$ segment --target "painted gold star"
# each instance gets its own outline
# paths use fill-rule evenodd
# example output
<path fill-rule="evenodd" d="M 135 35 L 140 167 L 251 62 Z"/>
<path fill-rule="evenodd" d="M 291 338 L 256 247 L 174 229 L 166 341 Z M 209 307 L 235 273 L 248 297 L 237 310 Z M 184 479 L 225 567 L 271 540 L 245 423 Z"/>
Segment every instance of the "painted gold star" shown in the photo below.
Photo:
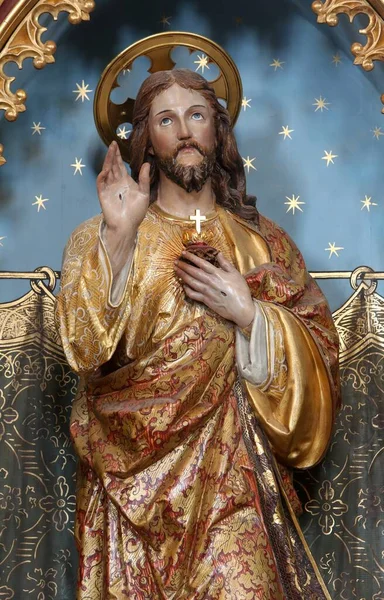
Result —
<path fill-rule="evenodd" d="M 333 155 L 331 150 L 330 152 L 324 151 L 326 156 L 322 157 L 322 160 L 326 160 L 327 162 L 327 168 L 331 162 L 333 165 L 334 163 L 333 159 L 339 156 L 337 155 Z"/>
<path fill-rule="evenodd" d="M 337 54 L 333 56 L 333 58 L 332 63 L 335 64 L 336 67 L 340 64 L 342 63 L 340 54 L 338 52 Z"/>
<path fill-rule="evenodd" d="M 168 25 L 169 27 L 170 25 L 170 19 L 172 18 L 171 16 L 165 17 L 167 16 L 163 15 L 160 21 L 160 22 L 163 26 L 164 27 Z"/>
<path fill-rule="evenodd" d="M 384 135 L 384 132 L 382 132 L 381 127 L 376 127 L 374 128 L 376 129 L 372 130 L 373 134 L 373 138 L 374 136 L 377 140 L 381 137 L 380 136 Z"/>
<path fill-rule="evenodd" d="M 2 240 L 6 239 L 6 236 L 2 236 L 1 238 L 0 236 L 0 246 L 2 246 L 3 248 Z"/>
<path fill-rule="evenodd" d="M 240 25 L 243 24 L 243 18 L 238 16 L 239 17 L 235 17 L 235 22 L 238 27 Z"/>
<path fill-rule="evenodd" d="M 336 247 L 336 243 L 334 242 L 332 245 L 329 241 L 329 247 L 323 250 L 331 252 L 330 253 L 329 256 L 329 260 L 334 253 L 337 257 L 339 256 L 338 251 L 343 250 L 345 249 L 342 247 Z"/>
<path fill-rule="evenodd" d="M 367 211 L 370 212 L 370 207 L 373 206 L 377 206 L 377 203 L 371 202 L 371 197 L 368 197 L 366 194 L 364 200 L 360 200 L 363 205 L 361 208 L 362 211 L 365 208 L 367 208 Z"/>
<path fill-rule="evenodd" d="M 39 213 L 41 207 L 42 208 L 45 210 L 46 210 L 44 203 L 50 200 L 48 199 L 43 199 L 41 194 L 38 198 L 38 196 L 35 196 L 36 202 L 32 203 L 32 206 L 37 205 L 37 210 Z"/>
<path fill-rule="evenodd" d="M 289 206 L 286 212 L 289 212 L 291 209 L 294 215 L 295 213 L 295 209 L 299 210 L 299 211 L 303 212 L 302 208 L 299 206 L 305 204 L 305 202 L 301 201 L 299 201 L 300 196 L 295 197 L 293 194 L 292 198 L 287 197 L 285 198 L 289 201 L 284 203 L 284 204 Z"/>
<path fill-rule="evenodd" d="M 75 163 L 70 165 L 70 166 L 75 168 L 74 174 L 75 176 L 77 172 L 80 172 L 80 175 L 82 175 L 82 168 L 84 168 L 87 166 L 82 164 L 82 159 L 78 160 L 76 156 L 75 161 Z"/>
<path fill-rule="evenodd" d="M 244 162 L 244 168 L 247 168 L 249 174 L 250 167 L 251 169 L 257 170 L 255 166 L 252 164 L 255 159 L 256 161 L 256 157 L 252 158 L 251 159 L 248 155 L 246 159 L 242 157 L 242 158 Z"/>
<path fill-rule="evenodd" d="M 292 129 L 291 131 L 289 128 L 289 126 L 284 127 L 283 125 L 281 133 L 280 131 L 279 134 L 280 135 L 284 135 L 284 140 L 288 137 L 289 139 L 293 139 L 292 138 L 290 134 L 291 133 L 295 130 Z"/>
<path fill-rule="evenodd" d="M 269 66 L 274 68 L 275 71 L 279 68 L 283 69 L 282 65 L 286 63 L 278 59 L 274 59 L 273 62 Z"/>
<path fill-rule="evenodd" d="M 208 64 L 209 58 L 209 57 L 204 54 L 200 55 L 202 56 L 198 55 L 198 60 L 194 61 L 195 62 L 193 63 L 198 65 L 196 69 L 197 72 L 200 68 L 202 69 L 202 73 L 204 73 L 204 68 L 210 69 L 208 68 L 210 68 Z"/>
<path fill-rule="evenodd" d="M 128 135 L 131 131 L 132 130 L 126 130 L 125 126 L 121 127 L 119 127 L 117 131 L 117 134 L 120 139 L 122 139 L 126 140 Z"/>
<path fill-rule="evenodd" d="M 324 109 L 329 111 L 328 106 L 332 103 L 326 102 L 326 98 L 322 98 L 322 96 L 321 95 L 319 99 L 316 99 L 315 97 L 315 103 L 313 103 L 313 106 L 316 106 L 315 112 L 318 112 L 316 111 L 321 110 L 322 113 Z"/>
<path fill-rule="evenodd" d="M 76 102 L 80 97 L 83 103 L 86 98 L 89 102 L 90 99 L 87 94 L 93 92 L 93 90 L 89 90 L 89 84 L 85 85 L 85 83 L 83 79 L 81 87 L 77 82 L 76 85 L 78 89 L 72 92 L 77 94 L 77 96 L 75 100 Z"/>
<path fill-rule="evenodd" d="M 251 99 L 247 99 L 245 96 L 242 100 L 242 106 L 244 109 L 245 112 L 247 108 L 251 108 L 250 104 L 249 103 L 253 100 Z"/>
<path fill-rule="evenodd" d="M 46 129 L 46 128 L 41 126 L 41 122 L 37 123 L 33 122 L 33 127 L 30 128 L 33 130 L 32 136 L 33 135 L 36 133 L 37 133 L 40 135 L 41 135 L 41 131 Z"/>

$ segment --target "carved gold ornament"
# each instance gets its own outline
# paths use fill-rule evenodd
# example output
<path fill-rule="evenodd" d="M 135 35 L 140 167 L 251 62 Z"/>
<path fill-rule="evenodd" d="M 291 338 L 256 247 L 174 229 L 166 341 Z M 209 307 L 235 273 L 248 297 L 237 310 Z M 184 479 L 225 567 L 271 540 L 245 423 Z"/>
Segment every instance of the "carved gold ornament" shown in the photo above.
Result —
<path fill-rule="evenodd" d="M 354 42 L 351 47 L 352 54 L 355 56 L 354 64 L 363 66 L 364 70 L 369 71 L 373 69 L 375 60 L 379 60 L 384 61 L 384 3 L 380 0 L 373 0 L 369 2 L 366 0 L 324 0 L 326 1 L 315 0 L 312 4 L 312 9 L 318 16 L 317 21 L 332 26 L 338 25 L 338 14 L 346 14 L 351 22 L 354 20 L 355 16 L 362 13 L 368 16 L 369 20 L 368 25 L 364 28 L 359 30 L 359 33 L 367 37 L 367 41 L 364 46 L 358 42 Z M 384 93 L 380 98 L 384 104 Z"/>
<path fill-rule="evenodd" d="M 0 144 L 0 166 L 1 166 L 6 163 L 6 160 L 3 155 L 3 146 L 4 145 Z"/>
<path fill-rule="evenodd" d="M 122 123 L 132 123 L 134 99 L 128 97 L 123 104 L 116 104 L 111 101 L 110 96 L 112 91 L 119 86 L 118 81 L 119 74 L 126 69 L 132 69 L 135 60 L 141 56 L 145 56 L 150 59 L 151 65 L 147 72 L 153 73 L 163 70 L 170 70 L 176 67 L 171 55 L 174 48 L 181 46 L 188 48 L 191 54 L 197 51 L 204 53 L 207 58 L 207 63 L 215 63 L 221 72 L 214 81 L 208 81 L 214 89 L 217 97 L 226 101 L 228 110 L 234 126 L 240 111 L 242 99 L 242 87 L 240 75 L 235 64 L 229 55 L 217 44 L 211 40 L 200 35 L 184 32 L 165 32 L 142 39 L 127 48 L 111 61 L 102 74 L 95 93 L 94 106 L 94 116 L 97 129 L 104 142 L 108 145 L 115 139 L 119 145 L 123 158 L 127 159 L 125 146 L 123 140 L 118 137 L 117 130 Z"/>
<path fill-rule="evenodd" d="M 55 62 L 53 55 L 56 49 L 56 44 L 52 41 L 43 42 L 41 38 L 43 34 L 47 29 L 39 23 L 40 16 L 45 13 L 49 13 L 56 21 L 60 12 L 67 12 L 69 22 L 74 25 L 90 18 L 89 14 L 94 8 L 95 4 L 93 0 L 37 0 L 19 0 L 0 25 L 0 110 L 5 111 L 5 118 L 9 121 L 15 121 L 20 113 L 26 110 L 25 102 L 28 94 L 22 89 L 18 89 L 14 92 L 11 91 L 11 85 L 15 78 L 5 74 L 4 68 L 7 63 L 14 62 L 22 69 L 24 60 L 32 57 L 34 67 L 41 70 L 47 64 Z M 0 153 L 0 166 L 6 162 Z"/>

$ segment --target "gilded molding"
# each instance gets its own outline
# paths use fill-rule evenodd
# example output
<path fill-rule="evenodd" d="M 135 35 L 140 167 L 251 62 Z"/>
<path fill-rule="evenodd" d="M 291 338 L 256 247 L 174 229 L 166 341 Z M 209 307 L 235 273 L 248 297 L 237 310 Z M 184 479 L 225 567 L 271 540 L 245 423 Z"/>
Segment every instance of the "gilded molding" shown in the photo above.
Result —
<path fill-rule="evenodd" d="M 0 166 L 1 166 L 6 163 L 6 160 L 3 155 L 3 146 L 4 145 L 0 144 Z"/>
<path fill-rule="evenodd" d="M 90 13 L 94 8 L 95 4 L 94 0 L 41 0 L 30 2 L 21 0 L 11 12 L 0 26 L 0 110 L 5 111 L 5 118 L 9 121 L 15 121 L 20 113 L 26 110 L 25 102 L 28 94 L 22 89 L 18 89 L 14 92 L 11 91 L 11 85 L 15 78 L 8 76 L 4 73 L 4 68 L 7 63 L 15 62 L 21 70 L 25 58 L 32 58 L 34 67 L 41 70 L 48 64 L 55 62 L 53 55 L 56 49 L 56 44 L 52 41 L 42 42 L 41 36 L 48 29 L 39 23 L 40 16 L 44 13 L 49 13 L 56 21 L 60 12 L 67 12 L 69 22 L 74 25 L 90 19 Z M 6 162 L 2 155 L 2 146 L 0 152 L 0 166 Z M 24 18 L 19 19 L 22 13 Z"/>
<path fill-rule="evenodd" d="M 312 4 L 313 11 L 318 15 L 317 20 L 320 23 L 325 23 L 330 26 L 334 26 L 338 25 L 338 14 L 346 14 L 351 23 L 356 15 L 362 13 L 368 16 L 369 22 L 366 28 L 359 30 L 359 33 L 367 37 L 367 42 L 364 46 L 360 43 L 354 42 L 351 47 L 352 53 L 355 57 L 354 63 L 363 67 L 367 72 L 374 68 L 374 60 L 384 60 L 384 21 L 374 7 L 366 0 L 326 0 L 323 2 L 319 0 L 315 0 Z"/>
<path fill-rule="evenodd" d="M 94 8 L 94 0 L 40 0 L 25 17 L 10 37 L 2 49 L 0 55 L 0 109 L 5 111 L 5 116 L 8 121 L 13 121 L 17 119 L 19 113 L 26 110 L 25 102 L 27 95 L 24 90 L 18 89 L 14 94 L 11 90 L 11 84 L 15 78 L 7 76 L 4 72 L 4 66 L 9 62 L 14 61 L 21 69 L 25 58 L 32 58 L 35 68 L 40 69 L 55 61 L 53 55 L 56 49 L 56 44 L 52 41 L 42 42 L 41 36 L 48 29 L 39 23 L 40 16 L 44 13 L 49 13 L 56 21 L 59 13 L 64 11 L 69 13 L 68 19 L 71 24 L 77 24 L 84 20 L 89 20 L 89 14 Z"/>

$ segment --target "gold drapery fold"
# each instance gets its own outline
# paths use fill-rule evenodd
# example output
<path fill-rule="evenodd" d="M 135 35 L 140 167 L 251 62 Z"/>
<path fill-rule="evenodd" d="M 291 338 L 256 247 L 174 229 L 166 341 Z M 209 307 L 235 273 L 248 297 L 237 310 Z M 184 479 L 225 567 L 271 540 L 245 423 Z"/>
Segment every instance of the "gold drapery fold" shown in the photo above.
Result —
<path fill-rule="evenodd" d="M 329 308 L 317 285 L 306 271 L 304 262 L 297 248 L 283 231 L 262 216 L 258 228 L 251 228 L 236 217 L 232 218 L 224 210 L 221 217 L 233 247 L 237 266 L 246 277 L 255 298 L 261 301 L 276 334 L 270 342 L 276 344 L 274 371 L 275 380 L 266 391 L 246 381 L 245 384 L 255 410 L 262 423 L 279 460 L 290 467 L 306 468 L 319 462 L 324 455 L 330 442 L 335 413 L 339 403 L 338 362 L 338 339 Z M 278 348 L 283 344 L 284 350 Z"/>
<path fill-rule="evenodd" d="M 332 394 L 326 369 L 314 340 L 297 318 L 284 308 L 267 305 L 265 309 L 274 323 L 274 331 L 278 333 L 280 329 L 285 349 L 285 363 L 279 366 L 277 359 L 274 365 L 274 378 L 269 389 L 264 392 L 251 383 L 244 381 L 253 408 L 266 432 L 278 459 L 285 464 L 299 468 L 306 468 L 319 462 L 327 449 L 332 431 L 334 416 L 330 400 Z M 275 343 L 279 343 L 279 336 L 277 335 Z"/>

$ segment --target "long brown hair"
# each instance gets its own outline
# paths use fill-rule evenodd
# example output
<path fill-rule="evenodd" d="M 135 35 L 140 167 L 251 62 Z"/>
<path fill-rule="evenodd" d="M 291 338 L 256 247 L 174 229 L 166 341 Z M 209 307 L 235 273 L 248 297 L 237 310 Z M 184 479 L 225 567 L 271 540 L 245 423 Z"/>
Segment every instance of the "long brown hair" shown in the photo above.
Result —
<path fill-rule="evenodd" d="M 134 107 L 132 131 L 127 142 L 128 148 L 128 154 L 132 177 L 137 181 L 142 164 L 147 161 L 151 163 L 151 203 L 156 200 L 159 180 L 158 168 L 148 151 L 151 145 L 149 134 L 148 120 L 151 104 L 156 96 L 176 83 L 181 87 L 198 91 L 210 104 L 214 111 L 217 145 L 217 154 L 215 166 L 212 175 L 212 188 L 218 204 L 245 219 L 258 224 L 258 212 L 255 206 L 256 198 L 246 194 L 246 181 L 244 167 L 231 126 L 229 113 L 218 101 L 215 92 L 206 79 L 197 73 L 187 69 L 175 69 L 166 71 L 160 71 L 153 74 L 144 81 L 137 96 Z"/>

